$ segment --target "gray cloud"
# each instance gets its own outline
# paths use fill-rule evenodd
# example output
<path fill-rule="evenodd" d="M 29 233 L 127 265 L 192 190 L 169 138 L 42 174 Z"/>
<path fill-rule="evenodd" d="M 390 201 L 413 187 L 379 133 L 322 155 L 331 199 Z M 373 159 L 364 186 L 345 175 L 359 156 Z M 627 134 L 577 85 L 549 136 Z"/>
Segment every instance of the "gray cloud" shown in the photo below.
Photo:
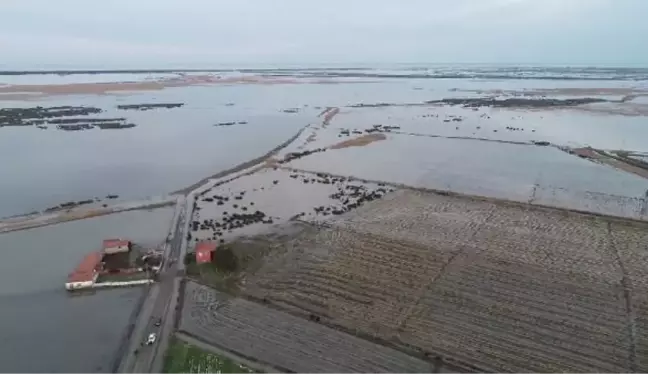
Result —
<path fill-rule="evenodd" d="M 81 68 L 158 67 L 206 67 L 243 64 L 248 65 L 318 63 L 430 62 L 447 63 L 469 62 L 481 63 L 648 64 L 648 49 L 643 48 L 643 36 L 648 35 L 648 26 L 641 17 L 648 13 L 648 1 L 640 0 L 331 0 L 324 1 L 286 0 L 182 0 L 106 0 L 98 1 L 76 0 L 5 0 L 0 3 L 0 50 L 2 57 L 0 68 L 39 68 L 58 67 Z"/>

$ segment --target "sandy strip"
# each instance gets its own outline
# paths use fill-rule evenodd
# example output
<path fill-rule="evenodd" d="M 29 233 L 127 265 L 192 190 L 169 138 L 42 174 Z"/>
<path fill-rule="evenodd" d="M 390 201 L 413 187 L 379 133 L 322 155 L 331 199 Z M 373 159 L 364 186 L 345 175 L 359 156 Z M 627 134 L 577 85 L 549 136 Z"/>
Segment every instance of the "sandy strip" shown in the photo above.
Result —
<path fill-rule="evenodd" d="M 365 146 L 374 142 L 383 140 L 387 139 L 385 135 L 381 133 L 375 133 L 373 134 L 369 134 L 361 136 L 338 143 L 330 147 L 330 149 L 340 149 L 344 148 L 361 146 Z"/>
<path fill-rule="evenodd" d="M 288 77 L 242 76 L 234 77 L 223 77 L 211 75 L 191 75 L 153 81 L 126 82 L 92 83 L 45 84 L 0 85 L 0 99 L 9 100 L 21 100 L 53 95 L 86 94 L 108 94 L 129 91 L 154 91 L 174 87 L 182 87 L 217 84 L 261 84 L 265 85 L 284 84 L 312 84 L 335 83 L 352 83 L 352 81 L 343 81 L 339 79 L 311 79 Z"/>
<path fill-rule="evenodd" d="M 323 112 L 319 115 L 323 115 L 324 119 L 322 123 L 322 128 L 326 128 L 337 114 L 339 114 L 340 110 L 338 107 L 329 107 Z"/>

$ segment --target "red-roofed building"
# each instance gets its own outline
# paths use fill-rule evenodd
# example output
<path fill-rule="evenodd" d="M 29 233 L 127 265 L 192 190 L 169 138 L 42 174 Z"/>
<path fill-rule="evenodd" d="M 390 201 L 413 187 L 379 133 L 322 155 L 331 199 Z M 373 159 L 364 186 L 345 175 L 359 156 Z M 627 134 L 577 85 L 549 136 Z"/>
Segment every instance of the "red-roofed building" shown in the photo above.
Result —
<path fill-rule="evenodd" d="M 209 241 L 202 241 L 197 243 L 195 249 L 196 262 L 199 264 L 212 262 L 213 254 L 216 249 L 216 243 Z"/>
<path fill-rule="evenodd" d="M 91 287 L 95 283 L 101 268 L 102 253 L 98 252 L 92 252 L 84 257 L 80 264 L 76 268 L 73 272 L 69 274 L 65 285 L 68 290 Z"/>
<path fill-rule="evenodd" d="M 121 253 L 130 251 L 131 247 L 131 242 L 127 240 L 119 239 L 107 239 L 103 241 L 103 253 L 108 254 Z"/>

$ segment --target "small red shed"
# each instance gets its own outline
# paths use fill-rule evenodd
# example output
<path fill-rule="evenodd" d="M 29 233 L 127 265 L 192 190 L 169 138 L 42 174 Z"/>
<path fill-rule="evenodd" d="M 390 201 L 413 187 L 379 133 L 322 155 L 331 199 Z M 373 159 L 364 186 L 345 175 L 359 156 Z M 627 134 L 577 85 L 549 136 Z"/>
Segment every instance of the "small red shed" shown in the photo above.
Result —
<path fill-rule="evenodd" d="M 213 257 L 213 253 L 216 249 L 216 243 L 209 241 L 202 241 L 197 243 L 195 249 L 196 262 L 199 264 L 211 262 Z"/>

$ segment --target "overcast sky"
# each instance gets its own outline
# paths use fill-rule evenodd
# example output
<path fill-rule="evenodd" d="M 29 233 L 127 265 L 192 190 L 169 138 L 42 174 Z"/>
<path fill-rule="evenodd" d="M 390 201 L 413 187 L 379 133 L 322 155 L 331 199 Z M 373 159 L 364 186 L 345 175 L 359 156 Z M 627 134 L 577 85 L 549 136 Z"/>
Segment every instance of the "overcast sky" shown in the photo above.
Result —
<path fill-rule="evenodd" d="M 11 69 L 56 68 L 143 68 L 245 66 L 276 64 L 459 63 L 595 64 L 648 65 L 648 0 L 272 0 L 0 0 L 0 68 Z"/>

